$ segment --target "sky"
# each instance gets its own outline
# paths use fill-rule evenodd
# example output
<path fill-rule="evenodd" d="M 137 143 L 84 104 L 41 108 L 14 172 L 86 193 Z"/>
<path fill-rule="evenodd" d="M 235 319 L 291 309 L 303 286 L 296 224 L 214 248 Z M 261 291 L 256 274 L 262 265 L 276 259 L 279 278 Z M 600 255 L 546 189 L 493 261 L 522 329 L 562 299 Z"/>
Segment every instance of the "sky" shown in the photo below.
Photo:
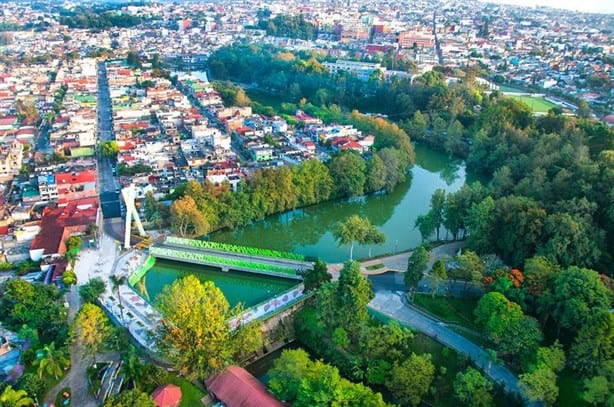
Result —
<path fill-rule="evenodd" d="M 504 4 L 512 4 L 531 7 L 536 5 L 577 11 L 590 12 L 605 13 L 614 14 L 614 0 L 482 0 L 488 2 Z"/>

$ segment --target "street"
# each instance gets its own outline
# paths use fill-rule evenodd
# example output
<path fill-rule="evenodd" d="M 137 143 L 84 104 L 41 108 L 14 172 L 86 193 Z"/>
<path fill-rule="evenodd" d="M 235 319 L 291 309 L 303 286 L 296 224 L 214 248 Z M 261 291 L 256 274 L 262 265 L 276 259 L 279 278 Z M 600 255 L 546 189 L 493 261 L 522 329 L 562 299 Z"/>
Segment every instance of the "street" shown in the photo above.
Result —
<path fill-rule="evenodd" d="M 108 219 L 123 216 L 123 205 L 120 199 L 119 193 L 120 185 L 118 179 L 114 174 L 113 167 L 114 163 L 111 159 L 98 155 L 98 191 L 100 195 L 100 203 L 104 218 Z M 111 101 L 109 92 L 108 79 L 104 62 L 100 62 L 98 66 L 98 132 L 99 144 L 105 142 L 114 140 L 113 129 Z"/>

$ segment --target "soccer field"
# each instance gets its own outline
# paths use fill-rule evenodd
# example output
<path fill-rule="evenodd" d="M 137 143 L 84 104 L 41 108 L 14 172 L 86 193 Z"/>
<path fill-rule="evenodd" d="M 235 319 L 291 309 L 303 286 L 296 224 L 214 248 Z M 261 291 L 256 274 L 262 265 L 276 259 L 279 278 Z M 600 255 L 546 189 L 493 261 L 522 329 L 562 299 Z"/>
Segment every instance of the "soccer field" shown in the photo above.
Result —
<path fill-rule="evenodd" d="M 505 95 L 508 97 L 514 98 L 520 100 L 529 106 L 534 113 L 546 113 L 552 108 L 558 106 L 551 102 L 547 101 L 542 97 L 525 96 Z"/>

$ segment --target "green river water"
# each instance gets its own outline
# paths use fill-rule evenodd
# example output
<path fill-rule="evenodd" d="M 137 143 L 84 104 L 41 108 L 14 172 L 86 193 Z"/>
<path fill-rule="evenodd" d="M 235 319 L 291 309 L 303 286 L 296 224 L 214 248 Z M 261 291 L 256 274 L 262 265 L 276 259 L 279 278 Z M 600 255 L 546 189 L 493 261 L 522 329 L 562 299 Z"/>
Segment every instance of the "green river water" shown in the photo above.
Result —
<path fill-rule="evenodd" d="M 144 278 L 145 285 L 149 298 L 154 300 L 166 285 L 171 285 L 175 280 L 192 274 L 202 281 L 212 281 L 221 290 L 232 308 L 241 301 L 246 309 L 251 307 L 295 286 L 299 282 L 295 280 L 235 271 L 223 272 L 217 268 L 187 263 L 158 259 L 152 269 L 148 271 Z"/>
<path fill-rule="evenodd" d="M 382 245 L 370 247 L 354 247 L 354 258 L 368 258 L 370 249 L 373 256 L 388 253 L 394 253 L 415 247 L 421 243 L 421 237 L 418 230 L 414 228 L 416 217 L 429 211 L 430 197 L 436 189 L 441 188 L 448 192 L 456 191 L 467 181 L 474 180 L 467 176 L 464 164 L 460 161 L 451 160 L 448 156 L 424 146 L 416 145 L 416 165 L 411 169 L 412 176 L 409 181 L 398 186 L 393 193 L 385 195 L 374 195 L 351 200 L 340 200 L 328 202 L 270 217 L 241 228 L 213 233 L 210 237 L 213 241 L 299 253 L 320 258 L 327 262 L 342 262 L 349 259 L 349 246 L 337 247 L 331 231 L 335 223 L 354 214 L 366 217 L 386 235 L 386 242 Z M 201 280 L 212 280 L 223 292 L 232 307 L 240 301 L 248 308 L 292 287 L 296 282 L 292 280 L 238 272 L 223 272 L 215 268 L 177 262 L 159 260 L 144 278 L 148 296 L 153 300 L 163 287 L 188 274 L 194 274 Z"/>
<path fill-rule="evenodd" d="M 429 211 L 430 197 L 436 189 L 441 188 L 448 192 L 455 192 L 467 181 L 474 181 L 467 176 L 464 163 L 459 160 L 453 160 L 444 154 L 421 145 L 416 145 L 416 165 L 411 169 L 412 179 L 398 186 L 391 194 L 362 197 L 358 199 L 332 201 L 270 217 L 247 226 L 233 230 L 225 230 L 211 234 L 210 238 L 214 241 L 300 253 L 319 258 L 327 262 L 342 262 L 349 259 L 349 246 L 338 247 L 334 239 L 331 231 L 335 223 L 354 214 L 367 218 L 385 234 L 386 242 L 382 245 L 370 247 L 358 246 L 354 247 L 354 258 L 368 258 L 370 248 L 372 256 L 390 254 L 416 247 L 421 243 L 421 237 L 418 230 L 414 228 L 416 217 Z"/>

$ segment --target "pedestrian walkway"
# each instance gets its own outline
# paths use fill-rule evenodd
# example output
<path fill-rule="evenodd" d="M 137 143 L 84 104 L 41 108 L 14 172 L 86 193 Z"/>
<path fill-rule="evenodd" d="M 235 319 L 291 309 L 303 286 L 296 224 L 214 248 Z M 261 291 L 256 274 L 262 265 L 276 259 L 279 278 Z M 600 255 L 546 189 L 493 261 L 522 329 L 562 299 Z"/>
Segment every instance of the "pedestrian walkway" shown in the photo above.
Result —
<path fill-rule="evenodd" d="M 449 328 L 442 322 L 431 318 L 406 305 L 401 298 L 406 293 L 402 291 L 395 292 L 381 290 L 375 293 L 375 297 L 369 304 L 369 308 L 379 313 L 389 317 L 410 328 L 426 335 L 472 360 L 490 379 L 499 384 L 508 392 L 519 396 L 526 401 L 526 405 L 541 405 L 538 403 L 528 402 L 526 395 L 523 390 L 519 387 L 518 378 L 504 366 L 494 363 L 491 357 L 485 350 Z"/>

